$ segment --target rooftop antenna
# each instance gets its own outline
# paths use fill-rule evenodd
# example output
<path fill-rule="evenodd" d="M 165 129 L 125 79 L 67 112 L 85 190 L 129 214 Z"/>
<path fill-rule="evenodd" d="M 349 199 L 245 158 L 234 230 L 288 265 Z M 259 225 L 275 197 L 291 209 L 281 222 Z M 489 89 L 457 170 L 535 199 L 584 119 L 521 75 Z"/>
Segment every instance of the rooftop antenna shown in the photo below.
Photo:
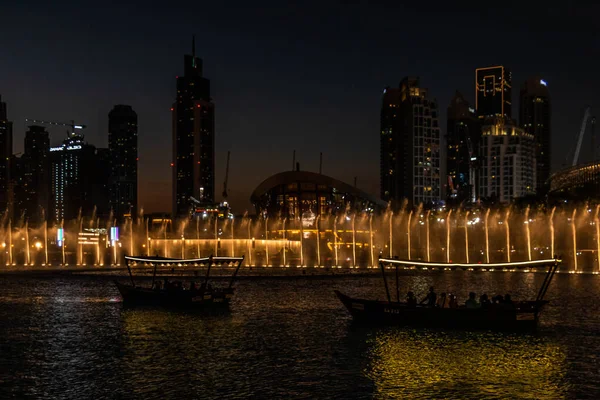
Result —
<path fill-rule="evenodd" d="M 354 186 L 356 189 L 357 185 L 357 176 L 355 176 L 354 179 Z"/>
<path fill-rule="evenodd" d="M 293 157 L 292 168 L 292 172 L 295 168 L 296 164 L 296 150 L 293 150 Z"/>

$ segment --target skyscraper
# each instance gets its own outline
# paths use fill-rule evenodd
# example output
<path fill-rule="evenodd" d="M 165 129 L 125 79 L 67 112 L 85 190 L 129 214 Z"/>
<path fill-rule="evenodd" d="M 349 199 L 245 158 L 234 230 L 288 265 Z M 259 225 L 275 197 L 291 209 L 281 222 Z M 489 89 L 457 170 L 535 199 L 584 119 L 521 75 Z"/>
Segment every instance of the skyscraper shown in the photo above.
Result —
<path fill-rule="evenodd" d="M 538 77 L 529 78 L 521 87 L 520 92 L 520 101 L 519 118 L 520 126 L 528 133 L 535 137 L 536 171 L 537 189 L 538 194 L 544 194 L 547 189 L 547 182 L 550 175 L 551 153 L 551 110 L 550 97 L 546 82 Z"/>
<path fill-rule="evenodd" d="M 138 124 L 136 112 L 128 105 L 116 105 L 109 113 L 108 127 L 109 131 L 108 139 L 110 166 L 110 204 L 116 218 L 121 221 L 125 215 L 135 218 L 137 211 L 137 162 L 138 158 L 137 143 Z"/>
<path fill-rule="evenodd" d="M 446 198 L 448 202 L 460 204 L 464 201 L 474 201 L 476 197 L 476 173 L 478 149 L 481 133 L 481 127 L 474 110 L 458 90 L 447 108 L 447 137 L 446 172 L 447 176 L 446 189 Z"/>
<path fill-rule="evenodd" d="M 401 81 L 399 88 L 385 88 L 381 112 L 380 161 L 381 196 L 384 200 L 393 202 L 397 206 L 401 200 L 406 199 L 412 204 L 424 203 L 429 204 L 439 202 L 441 194 L 440 185 L 440 133 L 437 102 L 428 98 L 427 89 L 420 87 L 419 78 L 407 77 Z"/>
<path fill-rule="evenodd" d="M 51 210 L 50 219 L 57 223 L 63 220 L 73 220 L 79 215 L 91 216 L 96 209 L 96 215 L 106 215 L 109 203 L 108 188 L 109 177 L 108 168 L 108 149 L 97 149 L 93 146 L 86 143 L 83 136 L 72 132 L 64 141 L 62 145 L 50 148 L 51 170 Z"/>
<path fill-rule="evenodd" d="M 49 153 L 50 145 L 49 134 L 43 126 L 30 126 L 25 135 L 24 146 L 24 153 L 21 159 L 21 168 L 23 191 L 24 198 L 22 203 L 26 216 L 31 223 L 40 223 L 48 213 L 49 209 L 50 191 L 50 180 L 51 182 Z"/>
<path fill-rule="evenodd" d="M 177 77 L 177 97 L 172 109 L 173 123 L 173 160 L 172 164 L 173 194 L 173 218 L 190 216 L 192 205 L 189 197 L 193 197 L 202 202 L 214 202 L 214 139 L 215 135 L 214 126 L 214 105 L 210 96 L 210 81 L 203 77 L 202 60 L 195 56 L 195 45 L 193 41 L 192 55 L 184 55 L 184 76 Z"/>
<path fill-rule="evenodd" d="M 482 136 L 480 146 L 480 156 L 481 162 L 479 192 L 480 197 L 507 203 L 516 198 L 534 194 L 536 181 L 535 172 L 535 142 L 533 136 L 517 126 L 510 120 L 500 117 L 487 119 L 482 129 Z"/>
<path fill-rule="evenodd" d="M 512 106 L 511 99 L 512 87 L 512 78 L 510 70 L 502 66 L 493 66 L 491 67 L 477 68 L 475 81 L 476 97 L 475 108 L 480 119 L 499 116 L 511 118 L 512 114 Z"/>
<path fill-rule="evenodd" d="M 0 98 L 0 214 L 9 211 L 9 215 L 12 215 L 12 202 L 11 169 L 11 165 L 13 142 L 12 122 L 8 120 L 6 103 L 1 101 L 1 96 Z"/>

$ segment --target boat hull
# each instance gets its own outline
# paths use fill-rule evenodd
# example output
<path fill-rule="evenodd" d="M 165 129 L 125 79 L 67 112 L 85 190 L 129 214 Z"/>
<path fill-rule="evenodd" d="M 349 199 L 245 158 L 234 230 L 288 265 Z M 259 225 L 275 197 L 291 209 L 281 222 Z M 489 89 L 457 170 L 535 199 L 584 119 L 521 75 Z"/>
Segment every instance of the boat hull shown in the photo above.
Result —
<path fill-rule="evenodd" d="M 163 289 L 159 290 L 134 286 L 121 283 L 114 281 L 123 299 L 124 305 L 133 306 L 156 306 L 193 309 L 227 309 L 234 292 L 234 288 L 227 288 L 209 291 L 173 289 L 165 290 Z"/>
<path fill-rule="evenodd" d="M 405 303 L 398 303 L 352 298 L 335 290 L 337 296 L 347 309 L 355 321 L 372 324 L 422 326 L 467 329 L 523 330 L 536 329 L 539 313 L 546 302 L 525 302 L 519 303 L 514 307 L 505 307 L 501 305 L 494 305 L 487 308 L 477 308 L 473 309 L 463 308 L 443 308 L 419 306 L 410 307 Z"/>

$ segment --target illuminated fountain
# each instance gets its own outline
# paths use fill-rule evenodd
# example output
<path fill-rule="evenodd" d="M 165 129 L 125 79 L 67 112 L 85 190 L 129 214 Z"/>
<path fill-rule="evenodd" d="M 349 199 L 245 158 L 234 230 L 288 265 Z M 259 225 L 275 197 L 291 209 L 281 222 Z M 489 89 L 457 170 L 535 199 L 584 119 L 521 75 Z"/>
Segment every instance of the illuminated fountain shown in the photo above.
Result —
<path fill-rule="evenodd" d="M 113 215 L 103 221 L 97 216 L 78 215 L 73 221 L 65 221 L 53 226 L 44 221 L 37 224 L 21 219 L 16 223 L 4 215 L 0 229 L 0 243 L 3 250 L 2 265 L 31 267 L 81 265 L 114 266 L 121 265 L 124 254 L 172 256 L 184 258 L 214 256 L 246 255 L 245 265 L 274 267 L 365 268 L 377 267 L 377 257 L 382 256 L 437 262 L 491 263 L 534 260 L 548 258 L 555 254 L 563 255 L 564 270 L 569 269 L 575 272 L 600 272 L 600 204 L 575 207 L 559 206 L 545 210 L 528 207 L 518 208 L 426 209 L 421 206 L 412 209 L 405 205 L 396 211 L 388 210 L 380 214 L 367 210 L 343 210 L 336 215 L 308 213 L 281 217 L 263 215 L 221 219 L 212 217 L 172 222 L 168 220 L 153 222 L 148 219 L 128 220 L 118 224 Z"/>

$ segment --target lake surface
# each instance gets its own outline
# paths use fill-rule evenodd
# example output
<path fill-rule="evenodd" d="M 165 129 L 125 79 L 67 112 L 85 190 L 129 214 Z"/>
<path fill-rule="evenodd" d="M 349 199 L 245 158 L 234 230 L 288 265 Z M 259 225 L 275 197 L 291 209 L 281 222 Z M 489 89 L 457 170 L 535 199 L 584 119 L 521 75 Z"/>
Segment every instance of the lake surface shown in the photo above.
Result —
<path fill-rule="evenodd" d="M 527 399 L 600 398 L 600 276 L 558 274 L 546 297 L 552 301 L 543 314 L 540 330 L 534 334 L 450 331 L 402 328 L 367 328 L 355 326 L 333 293 L 334 288 L 352 295 L 384 299 L 384 290 L 380 277 L 355 277 L 240 280 L 230 315 L 210 317 L 152 309 L 124 309 L 115 286 L 107 277 L 77 276 L 42 277 L 31 275 L 0 275 L 0 398 L 96 399 L 105 398 L 194 398 L 209 399 L 232 398 L 374 398 L 425 399 L 436 398 L 477 399 L 520 398 Z M 469 290 L 491 295 L 509 293 L 516 299 L 534 295 L 543 278 L 542 274 L 454 272 L 401 276 L 401 293 L 411 290 L 421 296 L 432 283 L 438 292 L 455 292 L 463 303 Z"/>

